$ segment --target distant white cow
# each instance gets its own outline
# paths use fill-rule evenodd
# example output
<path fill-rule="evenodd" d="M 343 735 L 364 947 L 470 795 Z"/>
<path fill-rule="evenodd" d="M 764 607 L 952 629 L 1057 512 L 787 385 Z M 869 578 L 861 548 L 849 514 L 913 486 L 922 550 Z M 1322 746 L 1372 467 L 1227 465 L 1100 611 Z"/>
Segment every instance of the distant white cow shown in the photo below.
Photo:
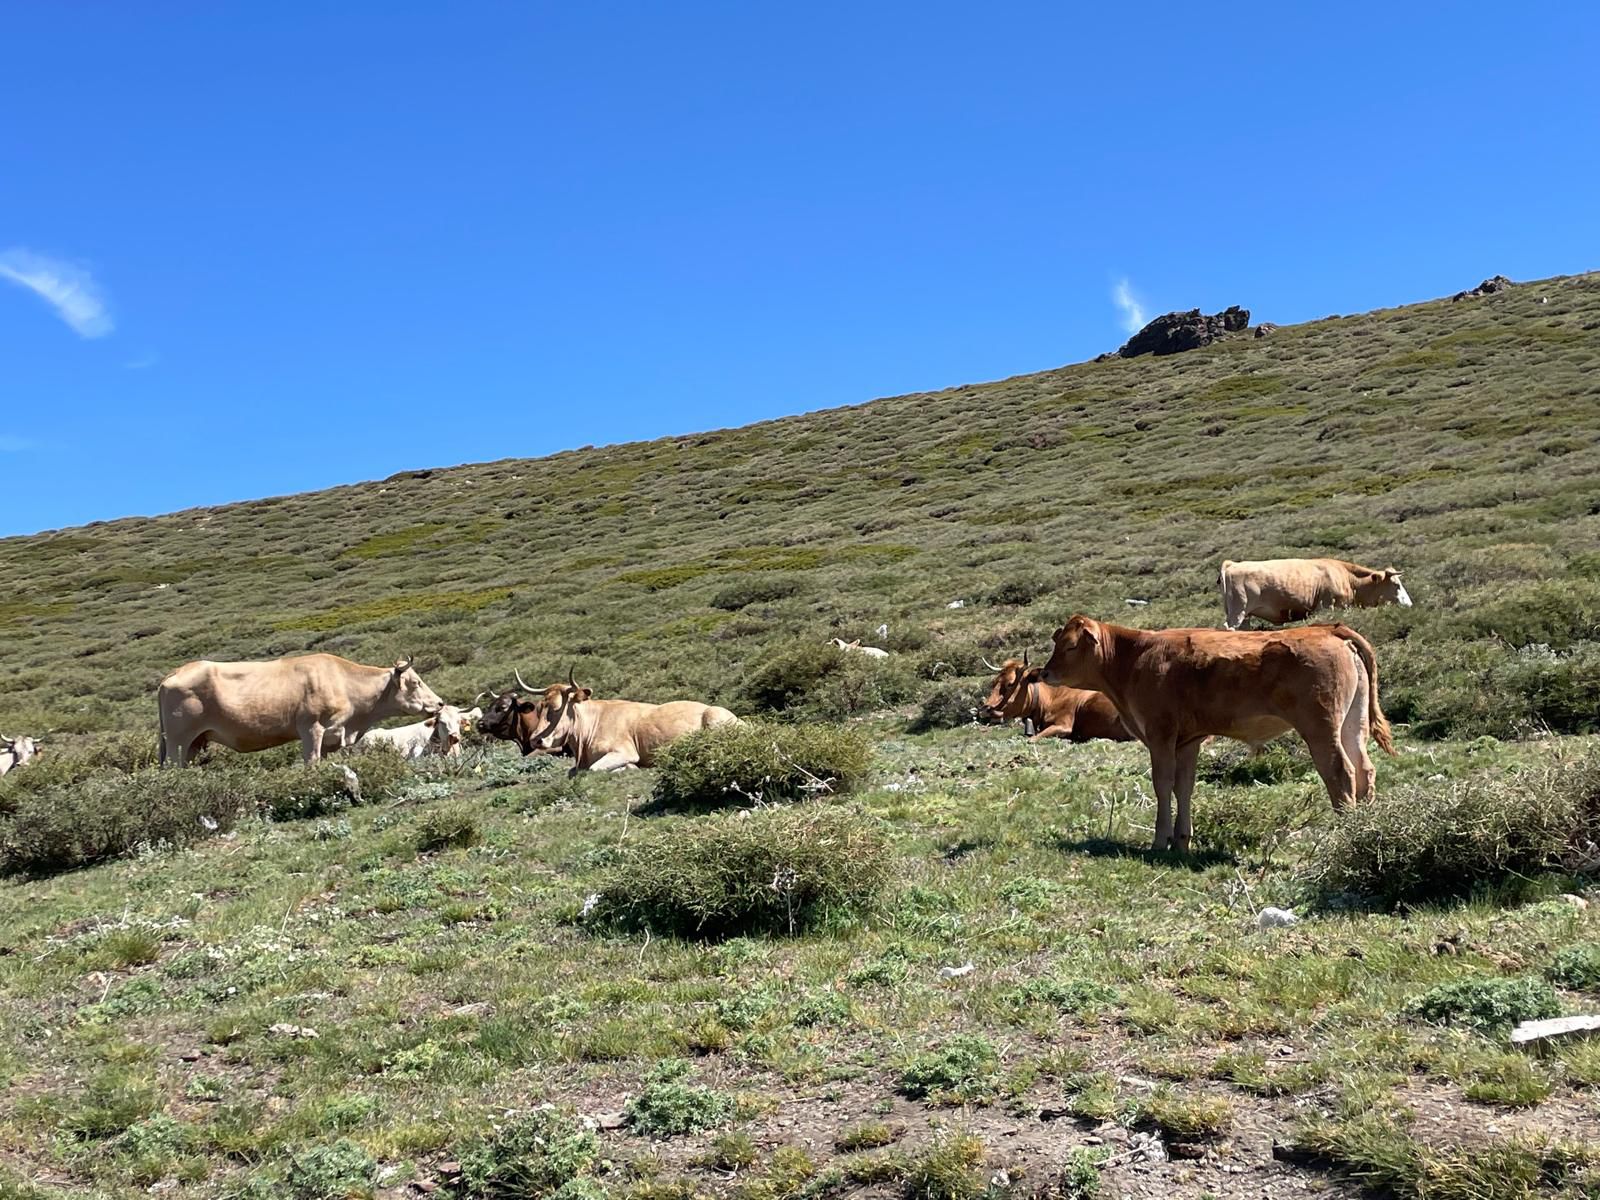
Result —
<path fill-rule="evenodd" d="M 835 637 L 828 640 L 828 644 L 833 645 L 842 652 L 859 653 L 868 657 L 881 659 L 889 657 L 889 652 L 880 648 L 862 645 L 859 639 L 847 643 L 843 639 Z"/>
<path fill-rule="evenodd" d="M 0 736 L 0 776 L 4 776 L 14 768 L 20 768 L 42 752 L 42 742 L 29 736 L 8 737 Z"/>
<path fill-rule="evenodd" d="M 363 735 L 360 745 L 391 745 L 407 759 L 417 759 L 430 754 L 456 758 L 461 752 L 461 736 L 481 714 L 479 707 L 466 712 L 446 704 L 434 718 L 397 728 L 372 730 Z"/>

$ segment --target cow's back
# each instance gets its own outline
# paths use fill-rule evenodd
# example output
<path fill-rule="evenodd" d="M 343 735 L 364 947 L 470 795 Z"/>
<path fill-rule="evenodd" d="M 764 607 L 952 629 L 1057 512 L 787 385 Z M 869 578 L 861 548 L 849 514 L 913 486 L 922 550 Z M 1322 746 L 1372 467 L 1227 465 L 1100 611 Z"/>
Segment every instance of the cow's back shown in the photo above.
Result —
<path fill-rule="evenodd" d="M 1230 623 L 1250 614 L 1279 624 L 1303 616 L 1348 597 L 1348 586 L 1341 587 L 1341 581 L 1347 573 L 1344 563 L 1329 559 L 1277 559 L 1223 563 L 1222 574 L 1224 600 Z"/>

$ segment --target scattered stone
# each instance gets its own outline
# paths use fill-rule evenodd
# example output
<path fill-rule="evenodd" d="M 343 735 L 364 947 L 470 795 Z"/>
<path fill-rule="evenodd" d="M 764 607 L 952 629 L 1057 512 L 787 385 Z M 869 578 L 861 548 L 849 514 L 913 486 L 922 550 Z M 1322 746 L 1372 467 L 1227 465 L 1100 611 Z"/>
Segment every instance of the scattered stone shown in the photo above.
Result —
<path fill-rule="evenodd" d="M 945 607 L 952 610 L 965 608 L 966 603 L 965 599 L 958 599 L 947 603 Z"/>
<path fill-rule="evenodd" d="M 178 1057 L 183 1062 L 190 1063 L 195 1062 L 200 1060 L 202 1056 L 201 1052 L 197 1050 L 188 1050 L 180 1053 Z"/>
<path fill-rule="evenodd" d="M 461 1162 L 452 1160 L 441 1163 L 438 1168 L 439 1175 L 447 1177 L 455 1177 L 460 1175 L 462 1171 Z"/>
<path fill-rule="evenodd" d="M 1125 598 L 1125 602 L 1128 606 L 1135 607 L 1141 607 L 1148 606 L 1150 601 L 1146 599 L 1132 598 Z"/>
<path fill-rule="evenodd" d="M 1206 1148 L 1203 1144 L 1191 1142 L 1171 1142 L 1166 1149 L 1170 1158 L 1176 1160 L 1196 1160 L 1205 1157 Z"/>
<path fill-rule="evenodd" d="M 1580 911 L 1585 909 L 1589 906 L 1589 902 L 1583 897 L 1573 893 L 1564 893 L 1560 895 L 1559 899 L 1574 908 Z"/>
<path fill-rule="evenodd" d="M 1498 293 L 1514 286 L 1513 281 L 1502 275 L 1497 275 L 1483 281 L 1473 289 L 1459 292 L 1452 296 L 1452 300 L 1457 302 L 1465 299 Z"/>
<path fill-rule="evenodd" d="M 1225 334 L 1242 330 L 1249 326 L 1249 312 L 1236 305 L 1210 316 L 1202 315 L 1198 308 L 1183 312 L 1168 313 L 1156 318 L 1131 337 L 1115 354 L 1122 358 L 1131 358 L 1146 354 L 1161 356 L 1199 348 L 1212 343 Z"/>
<path fill-rule="evenodd" d="M 310 1040 L 318 1038 L 319 1034 L 316 1029 L 289 1023 L 274 1023 L 268 1027 L 268 1033 L 277 1036 Z"/>
<path fill-rule="evenodd" d="M 1262 322 L 1255 328 L 1254 337 L 1258 339 L 1265 338 L 1278 329 L 1277 324 L 1270 322 Z"/>
<path fill-rule="evenodd" d="M 960 978 L 974 971 L 974 964 L 969 961 L 958 967 L 948 966 L 942 967 L 938 972 L 938 979 L 945 980 Z"/>
<path fill-rule="evenodd" d="M 488 1002 L 474 1002 L 461 1005 L 450 1010 L 449 1016 L 464 1018 L 473 1018 L 487 1015 L 493 1011 L 493 1005 Z"/>
<path fill-rule="evenodd" d="M 1513 1029 L 1510 1038 L 1513 1045 L 1535 1043 L 1571 1035 L 1600 1031 L 1600 1014 L 1587 1014 L 1522 1022 Z"/>
<path fill-rule="evenodd" d="M 1265 908 L 1258 914 L 1257 921 L 1258 928 L 1262 929 L 1291 926 L 1297 924 L 1299 920 L 1298 916 L 1292 911 L 1269 906 Z"/>

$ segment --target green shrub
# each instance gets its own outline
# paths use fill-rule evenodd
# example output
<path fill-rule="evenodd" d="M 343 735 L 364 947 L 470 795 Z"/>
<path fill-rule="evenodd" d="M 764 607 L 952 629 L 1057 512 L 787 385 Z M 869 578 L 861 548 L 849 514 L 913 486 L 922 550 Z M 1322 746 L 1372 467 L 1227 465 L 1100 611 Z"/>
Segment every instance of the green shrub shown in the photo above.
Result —
<path fill-rule="evenodd" d="M 79 1097 L 63 1113 L 58 1122 L 58 1131 L 71 1138 L 82 1140 L 99 1140 L 114 1137 L 155 1113 L 161 1102 L 160 1092 L 146 1079 L 128 1075 L 113 1068 L 91 1079 Z"/>
<path fill-rule="evenodd" d="M 790 577 L 779 575 L 745 577 L 737 580 L 715 593 L 710 602 L 713 607 L 727 611 L 735 611 L 753 604 L 770 602 L 787 598 L 796 594 L 800 587 L 799 581 Z"/>
<path fill-rule="evenodd" d="M 1173 1141 L 1192 1141 L 1218 1137 L 1229 1128 L 1232 1118 L 1231 1107 L 1225 1099 L 1219 1097 L 1178 1095 L 1165 1086 L 1156 1090 L 1139 1105 L 1140 1122 L 1157 1130 L 1167 1139 Z"/>
<path fill-rule="evenodd" d="M 794 933 L 833 917 L 858 913 L 871 905 L 888 879 L 892 866 L 888 843 L 878 823 L 848 809 L 809 804 L 792 808 L 714 815 L 648 832 L 624 844 L 607 866 L 591 917 L 598 922 L 622 928 L 693 937 L 718 938 L 748 933 Z"/>
<path fill-rule="evenodd" d="M 1033 1004 L 1045 1004 L 1064 1014 L 1073 1014 L 1115 1003 L 1118 997 L 1114 990 L 1093 980 L 1081 979 L 1063 979 L 1051 976 L 1041 976 L 1029 980 L 1010 992 L 1007 998 L 1014 1005 L 1021 1007 Z"/>
<path fill-rule="evenodd" d="M 1404 1010 L 1406 1015 L 1431 1023 L 1460 1025 L 1486 1032 L 1500 1031 L 1526 1020 L 1543 1019 L 1560 1015 L 1560 1003 L 1551 985 L 1544 980 L 1531 978 L 1466 978 L 1437 985 L 1407 1003 Z"/>
<path fill-rule="evenodd" d="M 554 1108 L 543 1107 L 500 1123 L 488 1134 L 468 1143 L 459 1153 L 461 1172 L 453 1193 L 464 1200 L 541 1200 L 584 1176 L 594 1167 L 600 1149 L 597 1137 L 582 1128 L 570 1114 Z"/>
<path fill-rule="evenodd" d="M 992 1044 L 982 1036 L 961 1034 L 953 1037 L 938 1047 L 912 1057 L 901 1070 L 899 1089 L 906 1097 L 944 1104 L 983 1102 L 991 1097 L 998 1085 L 999 1058 Z"/>
<path fill-rule="evenodd" d="M 976 710 L 984 695 L 979 686 L 970 683 L 948 682 L 938 686 L 924 700 L 919 711 L 908 725 L 908 732 L 921 733 L 939 729 L 956 728 L 974 723 Z"/>
<path fill-rule="evenodd" d="M 922 686 L 908 666 L 897 658 L 881 659 L 841 651 L 825 641 L 796 643 L 767 657 L 742 684 L 736 708 L 782 714 L 795 718 L 833 720 L 894 706 L 914 697 Z"/>
<path fill-rule="evenodd" d="M 989 1193 L 988 1179 L 981 1169 L 986 1157 L 986 1149 L 981 1139 L 969 1133 L 945 1132 L 940 1135 L 929 1149 L 911 1161 L 905 1171 L 905 1200 L 978 1200 Z"/>
<path fill-rule="evenodd" d="M 1446 899 L 1466 895 L 1480 887 L 1556 866 L 1586 838 L 1585 781 L 1593 767 L 1563 771 L 1477 778 L 1437 788 L 1404 785 L 1340 812 L 1312 858 L 1310 879 L 1323 894 L 1353 893 L 1392 904 Z"/>
<path fill-rule="evenodd" d="M 376 1164 L 371 1155 L 361 1146 L 345 1138 L 329 1144 L 313 1146 L 294 1154 L 289 1162 L 284 1181 L 287 1194 L 295 1200 L 345 1200 L 349 1197 L 369 1195 Z"/>
<path fill-rule="evenodd" d="M 105 770 L 76 782 L 22 794 L 9 816 L 0 819 L 0 873 L 35 875 L 71 869 L 129 853 L 142 846 L 187 846 L 230 828 L 251 803 L 249 793 L 231 773 L 145 769 L 129 774 Z"/>
<path fill-rule="evenodd" d="M 1232 742 L 1227 743 L 1216 753 L 1202 755 L 1198 775 L 1201 780 L 1219 785 L 1238 786 L 1287 783 L 1301 778 L 1315 769 L 1303 742 L 1297 737 L 1285 737 L 1270 741 L 1258 754 L 1251 754 L 1247 746 Z"/>
<path fill-rule="evenodd" d="M 464 802 L 444 805 L 424 812 L 416 823 L 415 844 L 418 850 L 425 853 L 452 847 L 463 848 L 475 845 L 482 839 L 478 815 L 474 808 Z"/>
<path fill-rule="evenodd" d="M 1548 978 L 1560 986 L 1576 990 L 1600 993 L 1600 943 L 1588 942 L 1568 946 L 1559 951 L 1546 973 Z"/>
<path fill-rule="evenodd" d="M 1491 600 L 1467 608 L 1457 621 L 1469 637 L 1491 637 L 1517 648 L 1542 644 L 1560 650 L 1579 642 L 1594 640 L 1600 632 L 1600 583 L 1570 579 L 1507 584 L 1496 587 Z"/>
<path fill-rule="evenodd" d="M 1511 711 L 1523 716 L 1523 724 L 1514 732 L 1523 733 L 1543 727 L 1559 733 L 1600 733 L 1600 641 L 1583 641 L 1560 653 L 1545 645 L 1533 645 L 1505 655 L 1490 674 L 1491 691 L 1512 703 Z"/>
<path fill-rule="evenodd" d="M 1032 603 L 1037 598 L 1050 592 L 1056 585 L 1055 581 L 1040 573 L 1024 573 L 1007 578 L 991 590 L 986 597 L 988 602 L 995 605 L 1022 606 Z"/>
<path fill-rule="evenodd" d="M 751 721 L 695 732 L 667 746 L 657 759 L 656 799 L 664 805 L 716 806 L 747 803 L 756 796 L 767 802 L 825 795 L 841 795 L 856 789 L 869 775 L 872 757 L 869 741 L 858 731 L 826 726 L 774 726 Z"/>
<path fill-rule="evenodd" d="M 717 1127 L 731 1119 L 734 1107 L 731 1097 L 705 1087 L 684 1082 L 691 1068 L 684 1060 L 668 1059 L 659 1064 L 637 1096 L 628 1103 L 625 1111 L 635 1132 L 648 1136 L 664 1138 L 679 1136 Z"/>

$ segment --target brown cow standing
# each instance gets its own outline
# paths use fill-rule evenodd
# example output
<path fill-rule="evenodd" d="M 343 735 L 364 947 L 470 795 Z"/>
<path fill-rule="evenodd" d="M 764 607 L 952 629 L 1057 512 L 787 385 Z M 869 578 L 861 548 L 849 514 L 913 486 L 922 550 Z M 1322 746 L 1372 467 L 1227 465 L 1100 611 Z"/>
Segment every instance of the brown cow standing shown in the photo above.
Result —
<path fill-rule="evenodd" d="M 1122 722 L 1112 702 L 1103 693 L 1070 687 L 1055 687 L 1031 674 L 1026 654 L 1023 659 L 1008 659 L 998 667 L 985 661 L 985 665 L 998 673 L 979 709 L 980 719 L 993 724 L 1019 718 L 1031 723 L 1035 730 L 1027 740 L 1035 741 L 1049 736 L 1081 742 L 1097 738 L 1116 741 L 1134 740 Z"/>
<path fill-rule="evenodd" d="M 1408 608 L 1413 604 L 1396 569 L 1373 569 L 1334 558 L 1264 560 L 1247 562 L 1224 561 L 1219 572 L 1226 627 L 1237 630 L 1250 615 L 1276 625 L 1304 618 L 1321 608 L 1374 607 L 1394 603 Z"/>
<path fill-rule="evenodd" d="M 547 686 L 536 699 L 528 700 L 513 692 L 503 693 L 484 713 L 478 728 L 489 736 L 516 741 L 525 755 L 538 752 L 565 753 L 576 759 L 571 774 L 583 770 L 610 771 L 652 766 L 656 753 L 667 744 L 691 732 L 739 721 L 730 710 L 694 701 L 679 701 L 657 704 L 620 700 L 594 700 L 590 689 L 578 685 L 569 672 L 569 682 Z M 517 675 L 519 686 L 532 691 Z"/>
<path fill-rule="evenodd" d="M 1390 728 L 1379 707 L 1377 667 L 1370 643 L 1343 624 L 1309 626 L 1280 631 L 1239 633 L 1209 629 L 1134 630 L 1075 615 L 1054 636 L 1054 651 L 1042 674 L 1044 682 L 1097 689 L 1110 697 L 1124 723 L 1149 748 L 1158 807 L 1153 849 L 1188 851 L 1192 834 L 1191 800 L 1200 748 L 1208 736 L 1224 736 L 1256 745 L 1293 728 L 1306 742 L 1335 809 L 1373 795 L 1375 772 L 1365 746 L 1370 731 L 1387 754 L 1394 754 Z M 1177 797 L 1176 824 L 1171 807 Z"/>

